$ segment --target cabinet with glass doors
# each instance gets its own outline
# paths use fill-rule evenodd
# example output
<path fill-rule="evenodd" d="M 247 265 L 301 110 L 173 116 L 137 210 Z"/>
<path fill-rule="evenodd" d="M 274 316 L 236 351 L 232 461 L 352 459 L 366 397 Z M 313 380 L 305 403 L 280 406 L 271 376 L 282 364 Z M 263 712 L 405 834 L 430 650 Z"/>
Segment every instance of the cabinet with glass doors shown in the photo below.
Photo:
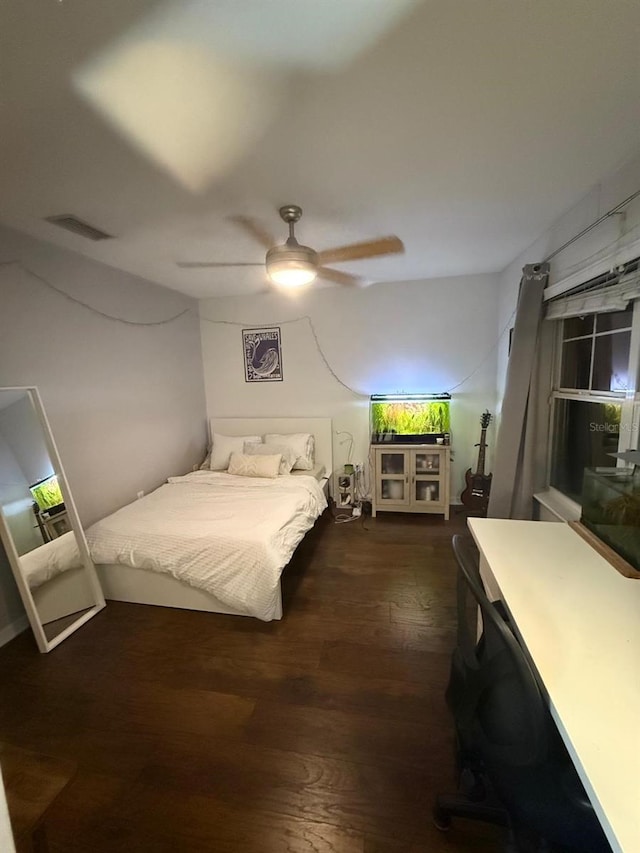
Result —
<path fill-rule="evenodd" d="M 443 514 L 445 519 L 449 519 L 450 481 L 450 447 L 438 445 L 403 445 L 395 444 L 391 446 L 374 446 L 374 483 L 372 509 L 372 516 L 376 516 L 377 511 L 388 511 Z"/>

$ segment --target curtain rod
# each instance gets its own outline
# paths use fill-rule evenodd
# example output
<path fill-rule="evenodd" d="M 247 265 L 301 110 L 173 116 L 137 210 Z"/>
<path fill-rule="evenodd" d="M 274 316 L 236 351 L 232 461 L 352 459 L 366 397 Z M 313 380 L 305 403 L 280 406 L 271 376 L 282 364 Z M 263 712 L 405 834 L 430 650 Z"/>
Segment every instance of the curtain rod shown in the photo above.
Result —
<path fill-rule="evenodd" d="M 639 189 L 606 213 L 601 216 L 595 221 L 562 245 L 545 258 L 543 262 L 548 262 L 569 246 L 592 230 L 608 218 L 614 215 L 640 195 L 640 189 Z"/>

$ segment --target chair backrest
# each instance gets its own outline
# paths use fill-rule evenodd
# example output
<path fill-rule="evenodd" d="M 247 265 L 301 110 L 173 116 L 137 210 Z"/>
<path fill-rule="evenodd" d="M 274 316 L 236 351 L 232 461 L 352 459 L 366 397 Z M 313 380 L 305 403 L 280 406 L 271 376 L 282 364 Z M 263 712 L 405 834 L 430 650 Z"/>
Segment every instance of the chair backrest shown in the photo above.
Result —
<path fill-rule="evenodd" d="M 458 623 L 457 646 L 453 656 L 450 682 L 447 691 L 447 701 L 453 713 L 460 739 L 464 748 L 476 750 L 487 765 L 536 766 L 547 760 L 550 728 L 549 712 L 531 667 L 509 625 L 497 607 L 487 598 L 479 572 L 479 555 L 471 538 L 457 535 L 453 537 L 453 549 L 459 567 L 457 593 Z M 481 624 L 478 618 L 478 606 L 481 614 Z"/>

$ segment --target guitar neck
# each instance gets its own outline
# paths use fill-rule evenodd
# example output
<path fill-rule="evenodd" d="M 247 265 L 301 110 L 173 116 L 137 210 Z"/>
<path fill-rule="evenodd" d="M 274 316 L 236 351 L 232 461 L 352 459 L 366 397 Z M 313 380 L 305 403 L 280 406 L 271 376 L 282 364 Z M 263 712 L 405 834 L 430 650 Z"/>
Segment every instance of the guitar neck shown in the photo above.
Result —
<path fill-rule="evenodd" d="M 481 429 L 480 447 L 479 445 L 478 461 L 477 465 L 476 474 L 480 476 L 484 476 L 485 470 L 486 442 L 486 428 Z"/>

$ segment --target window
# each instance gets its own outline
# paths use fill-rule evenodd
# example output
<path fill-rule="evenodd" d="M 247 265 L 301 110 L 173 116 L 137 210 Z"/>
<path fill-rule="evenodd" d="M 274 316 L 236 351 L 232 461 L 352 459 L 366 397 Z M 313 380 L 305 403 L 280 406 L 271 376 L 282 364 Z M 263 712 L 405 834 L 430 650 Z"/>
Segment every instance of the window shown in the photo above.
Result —
<path fill-rule="evenodd" d="M 580 504 L 584 471 L 585 467 L 616 467 L 616 459 L 609 454 L 618 452 L 622 404 L 593 401 L 557 398 L 554 405 L 552 457 L 550 483 L 549 484 Z"/>
<path fill-rule="evenodd" d="M 551 449 L 549 484 L 580 504 L 585 467 L 603 468 L 616 467 L 617 459 L 611 454 L 637 446 L 637 435 L 634 429 L 635 385 L 637 353 L 632 353 L 632 332 L 635 324 L 640 327 L 640 310 L 633 307 L 639 303 L 630 302 L 625 310 L 566 318 L 559 323 L 558 354 L 552 398 Z"/>
<path fill-rule="evenodd" d="M 628 391 L 629 361 L 633 308 L 631 302 L 626 310 L 572 318 L 563 320 L 561 364 L 559 387 L 563 389 L 572 389 L 597 392 L 624 392 Z"/>

